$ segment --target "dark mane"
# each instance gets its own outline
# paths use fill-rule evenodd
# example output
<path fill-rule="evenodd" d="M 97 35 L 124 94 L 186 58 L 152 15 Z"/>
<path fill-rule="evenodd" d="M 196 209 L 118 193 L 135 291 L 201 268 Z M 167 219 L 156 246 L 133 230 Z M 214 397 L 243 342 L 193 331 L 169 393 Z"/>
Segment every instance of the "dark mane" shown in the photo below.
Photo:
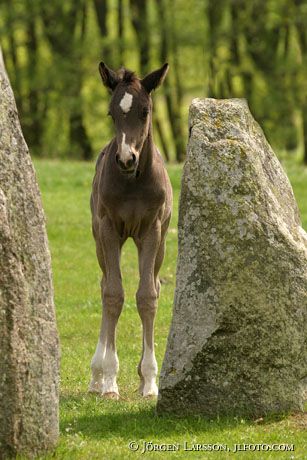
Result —
<path fill-rule="evenodd" d="M 133 83 L 137 81 L 138 81 L 138 77 L 136 75 L 133 71 L 123 68 L 121 70 L 120 68 L 119 74 L 123 82 L 129 84 Z"/>

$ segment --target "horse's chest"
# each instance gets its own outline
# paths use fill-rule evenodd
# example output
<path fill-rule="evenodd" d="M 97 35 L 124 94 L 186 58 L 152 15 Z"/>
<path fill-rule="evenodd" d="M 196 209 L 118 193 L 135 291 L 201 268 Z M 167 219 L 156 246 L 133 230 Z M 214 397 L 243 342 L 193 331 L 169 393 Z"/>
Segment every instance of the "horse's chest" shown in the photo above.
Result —
<path fill-rule="evenodd" d="M 131 236 L 137 238 L 144 234 L 157 218 L 161 217 L 163 212 L 165 199 L 165 189 L 157 184 L 153 185 L 149 184 L 145 187 L 142 183 L 138 187 L 131 185 L 124 188 L 120 183 L 118 187 L 108 187 L 105 185 L 101 195 L 103 206 L 121 237 L 127 237 Z"/>
<path fill-rule="evenodd" d="M 121 236 L 128 237 L 140 237 L 145 230 L 152 224 L 156 217 L 158 213 L 158 209 L 155 207 L 151 207 L 142 202 L 135 201 L 131 202 L 127 201 L 121 203 L 116 211 L 116 217 L 115 219 L 120 229 Z"/>
<path fill-rule="evenodd" d="M 113 222 L 118 232 L 122 238 L 132 237 L 139 238 L 148 230 L 155 220 L 160 214 L 164 204 L 155 200 L 146 200 L 142 198 L 137 198 L 129 199 L 129 197 L 123 197 L 121 200 L 117 200 L 116 206 L 109 207 L 108 212 L 109 216 Z"/>
<path fill-rule="evenodd" d="M 148 215 L 149 209 L 142 203 L 138 201 L 127 201 L 123 200 L 118 203 L 117 209 L 115 209 L 115 213 L 117 217 L 121 220 L 126 223 L 130 222 L 143 220 Z"/>

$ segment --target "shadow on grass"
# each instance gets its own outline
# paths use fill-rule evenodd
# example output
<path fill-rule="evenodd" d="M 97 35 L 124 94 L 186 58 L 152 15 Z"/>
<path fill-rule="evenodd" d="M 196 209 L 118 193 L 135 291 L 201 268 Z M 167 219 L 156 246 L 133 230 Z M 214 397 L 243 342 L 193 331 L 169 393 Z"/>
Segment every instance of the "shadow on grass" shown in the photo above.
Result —
<path fill-rule="evenodd" d="M 235 430 L 238 426 L 245 427 L 258 425 L 254 420 L 244 420 L 235 417 L 231 418 L 222 417 L 211 420 L 202 416 L 175 416 L 169 415 L 157 416 L 154 402 L 146 402 L 142 400 L 126 401 L 106 401 L 101 398 L 86 394 L 78 395 L 74 394 L 62 396 L 61 400 L 63 405 L 67 408 L 66 415 L 60 426 L 62 434 L 80 433 L 87 437 L 97 439 L 116 437 L 127 439 L 157 439 L 169 435 L 181 435 L 203 433 L 220 435 L 224 431 Z M 276 422 L 284 419 L 286 415 L 272 416 L 261 419 L 261 425 Z M 69 406 L 78 405 L 78 410 L 74 410 L 70 417 Z"/>

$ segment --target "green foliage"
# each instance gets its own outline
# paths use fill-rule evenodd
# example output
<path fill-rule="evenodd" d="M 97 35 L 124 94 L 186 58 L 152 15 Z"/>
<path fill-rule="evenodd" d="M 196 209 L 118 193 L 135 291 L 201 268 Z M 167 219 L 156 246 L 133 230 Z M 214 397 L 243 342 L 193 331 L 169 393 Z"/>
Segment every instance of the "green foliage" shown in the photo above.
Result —
<path fill-rule="evenodd" d="M 130 239 L 123 248 L 122 269 L 125 292 L 125 306 L 118 325 L 118 351 L 120 363 L 119 386 L 122 398 L 118 403 L 88 394 L 87 389 L 90 377 L 90 362 L 98 337 L 100 322 L 100 273 L 96 259 L 94 241 L 91 235 L 89 200 L 94 164 L 90 163 L 37 160 L 35 164 L 42 193 L 52 257 L 56 307 L 61 346 L 61 401 L 60 417 L 61 437 L 56 453 L 43 458 L 74 459 L 103 459 L 140 458 L 142 453 L 129 451 L 128 442 L 134 440 L 142 444 L 142 440 L 159 443 L 222 443 L 231 447 L 238 443 L 286 443 L 295 445 L 295 452 L 262 453 L 244 452 L 244 459 L 276 459 L 303 458 L 307 449 L 306 414 L 254 421 L 237 419 L 207 420 L 201 417 L 156 417 L 153 401 L 145 401 L 137 393 L 138 382 L 137 365 L 141 352 L 141 324 L 135 304 L 135 295 L 138 279 L 136 250 Z M 161 271 L 162 289 L 155 329 L 156 350 L 159 369 L 163 358 L 171 317 L 175 278 L 177 247 L 177 220 L 181 170 L 180 165 L 170 165 L 168 168 L 174 191 L 175 205 L 167 241 L 166 257 Z M 286 165 L 301 210 L 303 222 L 307 228 L 306 178 L 307 170 L 294 161 L 287 160 Z M 240 454 L 212 452 L 208 453 L 186 452 L 182 450 L 176 453 L 146 453 L 146 459 L 162 455 L 166 458 L 173 454 L 175 458 L 217 458 L 230 459 Z"/>
<path fill-rule="evenodd" d="M 172 159 L 182 160 L 187 138 L 187 108 L 192 97 L 246 97 L 254 115 L 261 124 L 270 142 L 280 150 L 299 150 L 307 161 L 307 86 L 306 81 L 307 57 L 307 0 L 192 0 L 188 2 L 181 0 L 74 0 L 47 2 L 43 0 L 3 0 L 0 4 L 0 24 L 1 42 L 9 75 L 12 82 L 26 138 L 33 153 L 40 156 L 81 159 L 90 159 L 111 139 L 112 127 L 106 116 L 109 96 L 101 84 L 97 69 L 98 63 L 102 58 L 111 67 L 118 68 L 123 64 L 141 74 L 158 66 L 166 59 L 170 64 L 170 71 L 164 87 L 157 92 L 155 119 L 161 129 L 155 129 L 156 139 L 162 151 Z"/>

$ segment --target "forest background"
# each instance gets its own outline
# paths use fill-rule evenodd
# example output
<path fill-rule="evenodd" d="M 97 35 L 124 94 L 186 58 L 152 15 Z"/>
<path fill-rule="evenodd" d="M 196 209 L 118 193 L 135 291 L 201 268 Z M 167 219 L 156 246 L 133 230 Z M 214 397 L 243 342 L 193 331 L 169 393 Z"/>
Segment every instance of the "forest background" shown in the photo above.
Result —
<path fill-rule="evenodd" d="M 307 0 L 53 0 L 0 0 L 0 44 L 3 50 L 6 67 L 13 87 L 24 133 L 32 154 L 41 157 L 93 160 L 112 135 L 112 121 L 107 117 L 109 96 L 99 77 L 98 64 L 102 59 L 109 67 L 116 69 L 125 66 L 142 76 L 167 61 L 170 65 L 170 72 L 163 86 L 154 96 L 155 109 L 154 118 L 155 138 L 166 161 L 184 161 L 187 138 L 187 125 L 188 107 L 193 97 L 213 97 L 218 98 L 245 97 L 254 116 L 262 126 L 268 139 L 279 155 L 298 157 L 307 164 Z"/>

